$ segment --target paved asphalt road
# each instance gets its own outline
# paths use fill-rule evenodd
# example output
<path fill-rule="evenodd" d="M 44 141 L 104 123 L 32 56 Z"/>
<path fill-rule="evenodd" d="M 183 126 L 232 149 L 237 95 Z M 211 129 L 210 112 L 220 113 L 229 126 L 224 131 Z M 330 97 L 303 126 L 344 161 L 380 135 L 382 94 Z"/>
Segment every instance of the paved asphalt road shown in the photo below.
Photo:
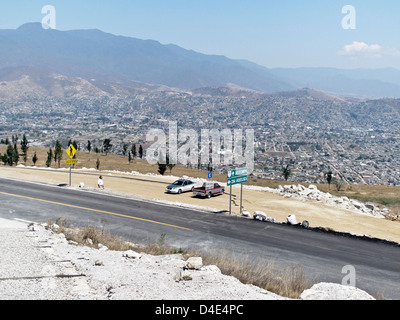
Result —
<path fill-rule="evenodd" d="M 167 244 L 178 248 L 202 250 L 219 254 L 233 254 L 249 261 L 267 263 L 272 261 L 275 267 L 284 267 L 300 266 L 307 276 L 319 282 L 325 281 L 339 283 L 348 275 L 343 269 L 346 266 L 354 266 L 356 273 L 356 286 L 374 295 L 382 295 L 387 299 L 400 299 L 400 247 L 383 243 L 330 234 L 283 225 L 266 223 L 239 217 L 230 217 L 224 214 L 210 213 L 112 196 L 99 192 L 92 192 L 42 184 L 22 182 L 8 179 L 0 179 L 0 217 L 10 219 L 20 219 L 37 222 L 46 222 L 49 218 L 53 221 L 62 216 L 73 226 L 83 226 L 94 225 L 102 228 L 102 222 L 107 221 L 107 229 L 114 234 L 136 243 L 156 242 L 162 234 L 166 235 Z"/>

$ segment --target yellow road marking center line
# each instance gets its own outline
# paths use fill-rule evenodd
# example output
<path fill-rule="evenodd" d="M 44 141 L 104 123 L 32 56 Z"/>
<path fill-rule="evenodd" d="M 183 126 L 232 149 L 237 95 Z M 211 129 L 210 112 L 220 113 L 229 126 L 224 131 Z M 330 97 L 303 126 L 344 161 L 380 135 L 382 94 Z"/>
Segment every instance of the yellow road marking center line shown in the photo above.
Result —
<path fill-rule="evenodd" d="M 103 213 L 116 216 L 123 217 L 131 219 L 136 220 L 152 223 L 166 226 L 185 230 L 192 231 L 194 230 L 192 229 L 191 229 L 174 225 L 146 219 L 130 216 L 112 212 L 89 208 L 72 205 L 63 203 L 57 202 L 41 199 L 25 196 L 12 194 L 3 192 L 0 192 L 0 194 L 22 198 L 37 201 L 53 204 L 58 205 L 84 210 L 96 212 Z"/>

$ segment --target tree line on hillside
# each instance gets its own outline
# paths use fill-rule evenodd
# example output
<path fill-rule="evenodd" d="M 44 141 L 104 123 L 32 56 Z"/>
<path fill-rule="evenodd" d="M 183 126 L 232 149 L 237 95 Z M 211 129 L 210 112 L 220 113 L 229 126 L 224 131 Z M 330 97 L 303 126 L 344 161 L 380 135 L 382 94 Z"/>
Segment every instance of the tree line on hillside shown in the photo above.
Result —
<path fill-rule="evenodd" d="M 52 159 L 57 163 L 59 168 L 61 162 L 63 153 L 63 149 L 60 141 L 58 140 L 56 141 L 54 152 L 51 147 L 48 152 L 48 156 L 46 162 L 46 166 L 50 168 Z M 105 138 L 100 148 L 96 146 L 93 147 L 92 143 L 89 139 L 86 145 L 86 149 L 90 154 L 93 150 L 97 154 L 102 153 L 106 155 L 110 154 L 112 150 L 113 144 L 111 143 L 111 139 Z M 144 155 L 143 145 L 140 145 L 137 153 L 136 144 L 132 145 L 130 150 L 128 150 L 128 145 L 124 144 L 122 148 L 122 153 L 124 156 L 128 155 L 129 163 L 131 163 L 132 159 L 139 157 L 141 160 Z M 81 146 L 79 142 L 75 141 L 69 140 L 66 147 L 73 145 L 76 150 L 81 150 Z M 99 157 L 96 162 L 96 168 L 99 169 L 100 167 L 100 162 Z M 72 158 L 76 158 L 76 154 L 75 156 Z"/>
<path fill-rule="evenodd" d="M 20 143 L 21 147 L 21 154 L 19 153 L 17 144 L 19 139 L 18 135 L 12 135 L 11 141 L 10 142 L 8 138 L 0 140 L 1 145 L 2 144 L 8 145 L 7 146 L 6 152 L 2 155 L 1 153 L 0 156 L 0 160 L 4 163 L 2 164 L 11 166 L 15 165 L 18 165 L 21 156 L 23 157 L 23 161 L 26 163 L 27 159 L 27 155 L 29 147 L 28 145 L 29 143 L 27 139 L 25 133 L 22 138 Z"/>
<path fill-rule="evenodd" d="M 18 143 L 19 139 L 18 135 L 12 135 L 11 141 L 7 138 L 0 140 L 0 144 L 7 145 L 6 153 L 2 154 L 0 152 L 0 160 L 5 165 L 11 166 L 18 165 L 21 156 L 26 165 L 29 146 L 29 141 L 24 133 L 20 143 L 21 154 L 18 149 Z M 50 147 L 47 153 L 46 167 L 50 167 L 53 161 L 60 168 L 63 157 L 64 149 L 60 139 L 55 142 L 54 150 Z M 144 153 L 143 146 L 139 145 L 138 151 L 136 144 L 129 145 L 125 143 L 122 146 L 121 151 L 123 156 L 128 158 L 129 164 L 133 159 L 138 158 L 143 159 Z M 89 153 L 93 151 L 97 154 L 102 153 L 107 155 L 111 152 L 113 145 L 108 138 L 103 141 L 101 148 L 96 146 L 93 148 L 91 140 L 87 140 L 86 149 Z M 333 177 L 333 173 L 329 170 L 323 174 L 329 186 L 333 183 L 338 191 L 342 189 L 345 183 L 342 177 Z M 157 162 L 158 172 L 163 176 L 168 168 L 170 173 L 175 166 L 175 164 L 169 162 L 168 154 L 166 163 Z M 285 181 L 287 181 L 292 173 L 292 169 L 290 168 L 291 163 L 283 167 L 281 172 Z M 80 142 L 70 139 L 65 147 L 67 148 L 72 144 L 77 151 L 81 149 Z M 36 151 L 32 158 L 33 165 L 36 165 L 38 158 Z M 99 169 L 100 165 L 100 161 L 98 157 L 96 164 L 96 168 Z M 207 169 L 212 172 L 212 167 Z"/>
<path fill-rule="evenodd" d="M 136 145 L 137 144 L 134 144 L 130 146 L 129 145 L 124 143 L 122 146 L 122 152 L 123 156 L 128 157 L 129 164 L 135 158 L 140 157 L 138 158 L 143 159 L 144 153 L 143 146 L 141 145 L 139 145 L 138 151 Z"/>
<path fill-rule="evenodd" d="M 18 148 L 18 143 L 19 139 L 18 135 L 12 135 L 11 142 L 8 137 L 0 140 L 0 144 L 7 145 L 6 153 L 2 154 L 0 152 L 0 160 L 5 165 L 11 166 L 18 165 L 21 156 L 26 165 L 28 159 L 29 141 L 24 133 L 20 143 L 20 151 Z M 46 167 L 50 167 L 53 161 L 60 169 L 63 156 L 63 150 L 71 145 L 73 145 L 76 150 L 81 150 L 81 146 L 78 141 L 70 139 L 64 147 L 60 139 L 55 142 L 54 149 L 50 147 L 47 153 L 46 163 Z M 135 158 L 139 157 L 141 160 L 144 155 L 143 145 L 139 146 L 138 151 L 135 143 L 129 148 L 128 144 L 123 144 L 122 149 L 122 153 L 124 156 L 128 156 L 129 164 Z M 89 139 L 86 146 L 86 149 L 89 153 L 93 151 L 97 154 L 102 153 L 108 155 L 111 151 L 113 146 L 110 139 L 104 139 L 104 140 L 100 148 L 95 145 L 94 149 L 92 143 Z M 35 166 L 38 160 L 39 160 L 36 151 L 31 159 Z M 100 162 L 98 158 L 96 166 L 99 170 Z M 76 154 L 75 156 L 72 158 L 76 158 Z"/>

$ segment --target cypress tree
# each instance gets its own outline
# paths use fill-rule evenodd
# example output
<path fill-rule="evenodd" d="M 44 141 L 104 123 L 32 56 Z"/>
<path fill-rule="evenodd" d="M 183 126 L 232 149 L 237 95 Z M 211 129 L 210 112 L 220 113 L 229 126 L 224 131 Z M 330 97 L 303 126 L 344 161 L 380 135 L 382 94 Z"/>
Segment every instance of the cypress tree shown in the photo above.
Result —
<path fill-rule="evenodd" d="M 48 154 L 48 156 L 46 162 L 46 166 L 49 167 L 51 166 L 51 162 L 53 157 L 53 153 L 51 148 L 50 148 L 47 154 Z"/>
<path fill-rule="evenodd" d="M 35 165 L 37 164 L 35 163 L 39 160 L 38 159 L 36 152 L 35 152 L 33 157 L 32 160 L 34 164 Z"/>
<path fill-rule="evenodd" d="M 58 140 L 57 140 L 55 148 L 54 156 L 55 162 L 58 162 L 58 166 L 60 169 L 62 157 L 63 152 L 61 142 Z"/>
<path fill-rule="evenodd" d="M 142 145 L 140 145 L 139 150 L 139 156 L 141 160 L 143 157 L 143 149 Z"/>
<path fill-rule="evenodd" d="M 136 146 L 134 143 L 131 149 L 132 154 L 133 158 L 136 158 L 137 156 Z"/>
<path fill-rule="evenodd" d="M 27 139 L 25 134 L 23 134 L 23 137 L 21 141 L 21 149 L 23 153 L 23 157 L 25 164 L 27 161 L 27 155 L 29 147 L 28 145 L 29 143 Z"/>

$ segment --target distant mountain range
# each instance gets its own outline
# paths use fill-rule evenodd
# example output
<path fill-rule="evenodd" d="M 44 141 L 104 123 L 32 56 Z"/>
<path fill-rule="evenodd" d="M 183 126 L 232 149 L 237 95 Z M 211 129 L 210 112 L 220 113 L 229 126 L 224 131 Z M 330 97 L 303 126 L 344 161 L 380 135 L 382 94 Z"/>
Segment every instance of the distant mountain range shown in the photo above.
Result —
<path fill-rule="evenodd" d="M 298 87 L 307 87 L 322 91 L 335 95 L 364 98 L 400 98 L 400 70 L 392 68 L 380 69 L 350 69 L 352 70 L 329 68 L 309 68 L 287 69 L 271 69 L 272 73 L 287 81 L 293 86 Z"/>
<path fill-rule="evenodd" d="M 233 60 L 223 56 L 209 55 L 202 54 L 173 45 L 164 45 L 156 41 L 117 36 L 97 30 L 85 30 L 63 31 L 43 29 L 40 23 L 28 23 L 15 30 L 0 30 L 0 79 L 2 83 L 0 91 L 6 92 L 7 83 L 11 82 L 18 83 L 27 90 L 34 90 L 25 76 L 29 75 L 29 80 L 39 84 L 37 90 L 57 95 L 68 94 L 71 83 L 91 92 L 116 92 L 122 88 L 127 91 L 131 88 L 153 88 L 158 89 L 164 86 L 185 90 L 191 90 L 208 87 L 226 87 L 268 93 L 295 91 L 305 87 L 326 92 L 331 95 L 371 98 L 390 97 L 400 97 L 400 70 L 392 69 L 366 70 L 367 69 L 347 70 L 327 68 L 270 69 L 245 60 Z"/>

